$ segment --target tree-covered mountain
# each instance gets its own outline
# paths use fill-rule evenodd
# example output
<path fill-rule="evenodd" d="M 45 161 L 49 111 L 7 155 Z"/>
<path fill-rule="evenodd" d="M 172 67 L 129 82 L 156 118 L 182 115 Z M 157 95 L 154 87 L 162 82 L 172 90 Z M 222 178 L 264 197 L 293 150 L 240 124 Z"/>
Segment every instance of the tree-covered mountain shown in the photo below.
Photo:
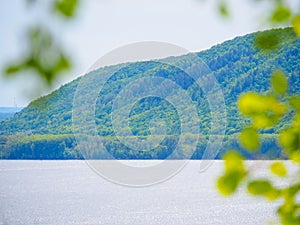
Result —
<path fill-rule="evenodd" d="M 147 138 L 151 133 L 149 125 L 154 118 L 159 117 L 167 127 L 167 136 L 163 139 L 158 147 L 149 152 L 133 151 L 117 139 L 111 122 L 111 114 L 114 101 L 123 88 L 137 78 L 153 76 L 171 80 L 188 93 L 195 105 L 200 120 L 199 131 L 191 129 L 190 139 L 199 132 L 203 138 L 199 141 L 198 147 L 192 158 L 201 158 L 206 145 L 211 126 L 211 118 L 210 109 L 206 94 L 196 83 L 193 79 L 180 69 L 173 66 L 164 64 L 162 60 L 130 63 L 101 68 L 84 75 L 88 77 L 101 76 L 114 72 L 110 79 L 106 82 L 98 96 L 95 111 L 95 122 L 98 134 L 103 137 L 106 149 L 116 158 L 166 158 L 172 151 L 177 142 L 181 127 L 179 116 L 177 111 L 169 102 L 155 96 L 142 99 L 131 108 L 129 125 L 133 135 L 142 138 Z M 272 73 L 277 70 L 282 70 L 288 78 L 290 86 L 289 94 L 300 93 L 300 41 L 289 27 L 250 34 L 230 40 L 204 51 L 195 54 L 202 59 L 209 69 L 206 73 L 215 77 L 223 93 L 226 107 L 226 135 L 223 148 L 219 156 L 228 148 L 234 147 L 244 151 L 238 145 L 237 134 L 248 121 L 239 115 L 236 103 L 238 98 L 242 93 L 251 91 L 260 92 L 266 92 L 269 88 L 269 79 Z M 73 101 L 77 86 L 83 78 L 78 78 L 48 95 L 31 102 L 28 106 L 14 116 L 0 123 L 0 146 L 2 150 L 2 157 L 7 158 L 81 158 L 73 136 L 72 117 Z M 281 129 L 288 124 L 289 118 L 287 117 L 274 129 L 265 131 L 265 137 L 262 150 L 256 156 L 245 155 L 250 158 L 271 158 L 282 157 L 280 148 L 274 141 L 274 135 Z M 255 45 L 255 40 L 259 34 L 266 34 L 276 37 L 279 43 L 274 50 L 259 50 Z M 177 57 L 171 57 L 167 59 L 195 72 L 196 68 L 191 53 Z M 92 97 L 91 90 L 96 89 L 97 81 L 87 87 L 84 95 L 80 97 L 81 102 Z M 184 149 L 182 155 L 177 155 L 176 158 L 185 158 Z M 133 88 L 131 93 L 126 93 L 131 97 L 136 93 Z M 92 128 L 86 127 L 87 130 Z"/>

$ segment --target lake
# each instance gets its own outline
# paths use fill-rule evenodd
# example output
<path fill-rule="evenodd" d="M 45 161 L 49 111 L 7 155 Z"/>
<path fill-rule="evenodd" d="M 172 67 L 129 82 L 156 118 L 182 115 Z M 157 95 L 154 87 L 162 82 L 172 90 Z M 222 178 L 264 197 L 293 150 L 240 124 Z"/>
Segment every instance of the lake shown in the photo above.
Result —
<path fill-rule="evenodd" d="M 221 224 L 243 225 L 266 224 L 270 222 L 277 225 L 275 212 L 278 202 L 267 202 L 262 199 L 251 197 L 241 190 L 231 198 L 225 198 L 219 195 L 215 187 L 215 183 L 223 168 L 222 161 L 214 161 L 210 167 L 204 172 L 199 172 L 199 161 L 190 161 L 182 171 L 172 178 L 162 183 L 142 188 L 134 188 L 118 185 L 105 180 L 88 167 L 85 161 L 11 161 L 1 160 L 0 165 L 0 225 L 48 224 L 59 225 L 63 224 L 72 225 L 85 224 L 89 225 L 98 224 L 126 224 L 130 225 L 141 224 L 165 225 L 186 224 L 202 224 L 206 225 Z M 248 161 L 252 169 L 258 171 L 259 176 L 266 174 L 268 161 Z M 282 185 L 286 185 L 288 181 L 283 181 Z"/>

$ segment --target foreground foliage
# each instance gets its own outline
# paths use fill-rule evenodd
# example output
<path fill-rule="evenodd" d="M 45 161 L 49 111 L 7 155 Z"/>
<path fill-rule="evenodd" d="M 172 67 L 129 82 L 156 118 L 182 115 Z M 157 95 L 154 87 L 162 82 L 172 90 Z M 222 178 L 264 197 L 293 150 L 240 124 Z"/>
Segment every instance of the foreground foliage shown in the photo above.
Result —
<path fill-rule="evenodd" d="M 259 133 L 263 130 L 270 129 L 286 116 L 290 114 L 293 118 L 291 124 L 280 132 L 277 138 L 285 153 L 292 162 L 299 167 L 298 174 L 300 170 L 300 96 L 290 96 L 286 94 L 288 87 L 288 83 L 285 77 L 281 72 L 277 71 L 273 75 L 271 79 L 272 88 L 265 94 L 249 93 L 245 94 L 240 98 L 238 103 L 240 112 L 251 119 L 251 123 L 240 133 L 241 144 L 252 153 L 258 150 L 261 141 Z M 221 193 L 225 195 L 230 195 L 234 193 L 238 187 L 245 183 L 250 194 L 263 197 L 270 201 L 281 199 L 283 200 L 277 212 L 280 217 L 282 224 L 293 225 L 300 224 L 300 204 L 299 200 L 300 186 L 300 181 L 297 179 L 287 187 L 281 187 L 275 184 L 275 181 L 270 179 L 260 179 L 254 178 L 253 174 L 249 171 L 243 161 L 243 157 L 236 151 L 231 151 L 225 155 L 225 170 L 223 175 L 218 179 L 217 186 Z M 280 161 L 275 161 L 270 166 L 270 173 L 276 176 L 280 179 L 290 175 L 284 163 Z"/>

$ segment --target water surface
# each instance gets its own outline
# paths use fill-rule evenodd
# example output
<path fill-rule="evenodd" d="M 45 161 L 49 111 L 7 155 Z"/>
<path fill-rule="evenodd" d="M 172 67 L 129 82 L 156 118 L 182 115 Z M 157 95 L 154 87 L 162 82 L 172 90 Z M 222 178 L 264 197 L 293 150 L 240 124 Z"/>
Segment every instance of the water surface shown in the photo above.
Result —
<path fill-rule="evenodd" d="M 199 173 L 199 161 L 192 161 L 178 174 L 165 182 L 153 186 L 142 188 L 130 188 L 111 183 L 99 176 L 89 168 L 84 161 L 9 161 L 1 160 L 0 165 L 0 225 L 16 225 L 49 224 L 58 225 L 62 224 L 71 225 L 85 224 L 89 225 L 98 224 L 126 224 L 130 225 L 141 224 L 165 225 L 186 224 L 201 224 L 205 225 L 224 224 L 238 225 L 243 224 L 266 224 L 270 221 L 274 222 L 275 216 L 274 212 L 278 203 L 270 203 L 263 200 L 251 197 L 241 191 L 231 198 L 225 198 L 219 195 L 215 187 L 216 177 L 221 173 L 223 166 L 221 161 L 215 161 L 205 172 Z M 252 168 L 259 169 L 266 162 L 252 164 Z M 267 173 L 263 168 L 261 174 Z"/>

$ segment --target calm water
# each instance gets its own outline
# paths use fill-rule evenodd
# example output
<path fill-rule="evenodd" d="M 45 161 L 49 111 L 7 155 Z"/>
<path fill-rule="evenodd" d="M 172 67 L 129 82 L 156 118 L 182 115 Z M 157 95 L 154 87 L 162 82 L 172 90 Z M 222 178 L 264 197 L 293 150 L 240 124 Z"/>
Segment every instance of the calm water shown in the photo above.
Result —
<path fill-rule="evenodd" d="M 276 225 L 274 212 L 277 203 L 268 203 L 261 199 L 253 199 L 241 191 L 233 197 L 226 199 L 218 194 L 215 187 L 215 180 L 222 170 L 222 162 L 214 162 L 205 173 L 199 173 L 199 161 L 191 161 L 181 172 L 171 179 L 163 183 L 144 188 L 133 188 L 117 185 L 109 182 L 100 177 L 89 168 L 84 161 L 0 161 L 0 225 L 51 224 L 55 225 L 66 224 L 85 224 L 89 225 L 96 224 L 126 224 L 130 225 L 141 224 L 171 224 L 237 224 L 266 224 L 271 221 Z M 249 162 L 255 170 L 259 170 L 263 175 L 266 162 Z"/>

